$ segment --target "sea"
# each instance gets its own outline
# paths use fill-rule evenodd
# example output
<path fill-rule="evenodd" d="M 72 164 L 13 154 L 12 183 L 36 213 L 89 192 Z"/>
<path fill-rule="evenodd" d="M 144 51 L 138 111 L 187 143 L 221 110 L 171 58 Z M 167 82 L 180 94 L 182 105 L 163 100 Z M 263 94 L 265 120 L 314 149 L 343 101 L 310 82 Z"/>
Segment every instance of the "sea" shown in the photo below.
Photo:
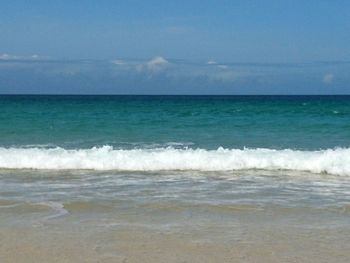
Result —
<path fill-rule="evenodd" d="M 268 240 L 261 251 L 288 251 L 291 240 L 295 240 L 294 245 L 304 244 L 306 249 L 299 259 L 311 256 L 318 262 L 323 262 L 317 257 L 329 249 L 335 253 L 323 255 L 328 261 L 327 255 L 339 255 L 339 262 L 350 260 L 348 252 L 350 227 L 350 96 L 186 96 L 68 95 L 64 96 L 44 95 L 1 95 L 0 100 L 0 228 L 37 227 L 78 224 L 86 226 L 84 231 L 92 231 L 90 239 L 107 229 L 123 228 L 132 229 L 141 227 L 155 233 L 182 233 L 181 240 L 196 240 L 200 242 L 240 242 L 244 244 L 263 244 L 262 240 Z M 291 258 L 298 256 L 295 249 L 275 259 Z M 279 241 L 285 242 L 285 250 L 275 249 Z M 265 261 L 274 262 L 269 253 Z M 285 239 L 276 236 L 284 232 Z M 40 242 L 34 238 L 30 242 Z"/>

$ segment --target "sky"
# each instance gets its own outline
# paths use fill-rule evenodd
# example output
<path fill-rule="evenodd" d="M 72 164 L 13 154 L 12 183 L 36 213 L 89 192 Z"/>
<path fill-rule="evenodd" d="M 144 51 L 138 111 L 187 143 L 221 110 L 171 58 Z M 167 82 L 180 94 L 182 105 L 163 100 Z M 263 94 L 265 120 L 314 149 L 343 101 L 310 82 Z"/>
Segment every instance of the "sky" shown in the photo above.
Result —
<path fill-rule="evenodd" d="M 153 94 L 350 94 L 350 1 L 336 0 L 283 0 L 244 0 L 188 0 L 184 1 L 136 0 L 101 0 L 51 1 L 2 0 L 0 4 L 0 93 L 13 94 Z"/>

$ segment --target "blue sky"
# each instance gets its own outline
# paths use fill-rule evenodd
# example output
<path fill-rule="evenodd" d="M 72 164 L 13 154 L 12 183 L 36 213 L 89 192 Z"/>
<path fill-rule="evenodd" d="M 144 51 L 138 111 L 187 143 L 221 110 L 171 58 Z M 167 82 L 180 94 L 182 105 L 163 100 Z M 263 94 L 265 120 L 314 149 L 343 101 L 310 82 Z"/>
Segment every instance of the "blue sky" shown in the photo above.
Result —
<path fill-rule="evenodd" d="M 209 0 L 165 1 L 154 0 L 144 1 L 88 1 L 29 1 L 3 0 L 0 4 L 0 93 L 70 93 L 191 94 L 339 94 L 350 93 L 350 15 L 350 1 L 332 0 L 286 1 L 241 1 Z"/>

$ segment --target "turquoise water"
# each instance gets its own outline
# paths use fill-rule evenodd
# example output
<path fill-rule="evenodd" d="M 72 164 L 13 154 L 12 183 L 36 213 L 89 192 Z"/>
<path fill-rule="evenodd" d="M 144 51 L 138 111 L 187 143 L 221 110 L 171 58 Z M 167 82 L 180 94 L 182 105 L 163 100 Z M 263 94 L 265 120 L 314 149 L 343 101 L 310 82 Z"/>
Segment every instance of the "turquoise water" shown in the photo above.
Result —
<path fill-rule="evenodd" d="M 190 209 L 202 204 L 208 211 L 213 207 L 248 206 L 258 210 L 267 207 L 321 208 L 327 211 L 349 211 L 350 198 L 350 96 L 123 96 L 0 96 L 0 201 L 11 206 L 44 204 L 51 208 L 54 216 L 70 214 L 64 207 L 76 202 L 116 203 L 118 209 L 141 208 L 129 216 L 138 215 L 148 206 L 161 209 L 169 205 L 175 210 L 184 206 Z"/>
<path fill-rule="evenodd" d="M 0 147 L 62 147 L 68 149 L 99 147 L 107 145 L 123 149 L 164 147 L 171 146 L 178 148 L 188 147 L 192 148 L 215 149 L 219 147 L 241 149 L 245 147 L 254 148 L 316 150 L 350 146 L 350 96 L 0 96 Z"/>

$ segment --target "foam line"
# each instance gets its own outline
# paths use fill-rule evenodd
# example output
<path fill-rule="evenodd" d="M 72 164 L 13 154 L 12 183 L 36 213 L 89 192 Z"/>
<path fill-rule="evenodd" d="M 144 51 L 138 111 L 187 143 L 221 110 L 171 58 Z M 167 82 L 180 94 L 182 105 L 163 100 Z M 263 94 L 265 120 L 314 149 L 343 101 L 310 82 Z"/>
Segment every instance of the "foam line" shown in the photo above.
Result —
<path fill-rule="evenodd" d="M 59 147 L 50 149 L 36 148 L 0 148 L 0 168 L 11 169 L 52 169 L 56 170 L 71 169 L 114 170 L 139 171 L 176 170 L 221 171 L 253 169 L 309 171 L 315 173 L 326 173 L 346 176 L 350 176 L 350 148 L 343 148 L 314 151 L 302 151 L 287 149 L 282 150 L 266 149 L 229 149 L 219 148 L 216 150 L 194 149 L 176 149 L 171 147 L 165 148 L 124 150 L 114 149 L 110 146 L 104 146 L 99 148 L 67 150 Z"/>

